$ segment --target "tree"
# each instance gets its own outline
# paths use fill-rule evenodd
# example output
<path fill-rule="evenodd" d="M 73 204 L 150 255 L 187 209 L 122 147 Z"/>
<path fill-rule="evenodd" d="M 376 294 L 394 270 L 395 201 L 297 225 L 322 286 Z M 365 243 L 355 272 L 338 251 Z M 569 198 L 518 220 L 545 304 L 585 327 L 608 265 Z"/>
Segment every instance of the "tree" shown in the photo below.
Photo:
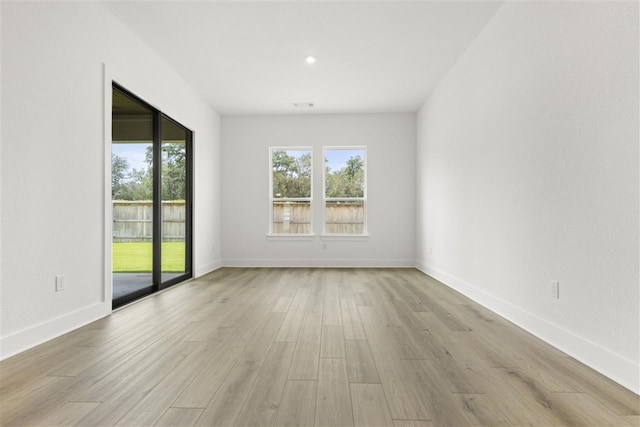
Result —
<path fill-rule="evenodd" d="M 128 161 L 120 156 L 112 154 L 112 199 L 117 200 L 153 200 L 153 151 L 152 146 L 148 146 L 145 155 L 146 169 L 130 169 Z M 163 143 L 162 148 L 162 200 L 184 200 L 186 193 L 186 148 L 184 144 L 176 143 Z"/>
<path fill-rule="evenodd" d="M 326 166 L 325 180 L 326 190 L 326 197 L 333 198 L 341 198 L 364 197 L 364 160 L 358 155 L 347 159 L 346 166 L 336 171 L 331 172 L 330 168 Z"/>
<path fill-rule="evenodd" d="M 290 155 L 284 150 L 277 150 L 272 152 L 273 193 L 273 196 L 277 198 L 302 198 L 311 197 L 311 154 L 307 153 L 297 156 Z"/>
<path fill-rule="evenodd" d="M 181 143 L 162 143 L 162 173 L 161 178 L 162 196 L 163 200 L 184 200 L 186 193 L 186 146 Z M 145 157 L 148 167 L 148 174 L 152 177 L 153 153 L 153 149 L 150 145 L 146 151 Z"/>
<path fill-rule="evenodd" d="M 130 181 L 128 187 L 128 191 L 126 200 L 153 200 L 153 182 L 151 169 L 133 169 L 129 175 L 130 177 Z"/>
<path fill-rule="evenodd" d="M 150 169 L 136 169 L 130 170 L 129 163 L 125 158 L 112 154 L 112 200 L 152 200 L 152 181 Z"/>
<path fill-rule="evenodd" d="M 119 156 L 112 153 L 112 199 L 122 199 L 124 194 L 126 191 L 126 184 L 127 172 L 129 168 L 128 161 L 124 158 Z"/>

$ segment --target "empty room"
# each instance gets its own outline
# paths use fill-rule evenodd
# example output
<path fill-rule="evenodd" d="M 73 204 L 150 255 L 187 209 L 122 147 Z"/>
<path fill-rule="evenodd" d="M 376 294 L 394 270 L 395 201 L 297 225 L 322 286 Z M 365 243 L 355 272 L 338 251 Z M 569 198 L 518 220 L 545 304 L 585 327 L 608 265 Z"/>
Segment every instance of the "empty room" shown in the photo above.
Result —
<path fill-rule="evenodd" d="M 0 426 L 640 426 L 640 4 L 636 1 L 412 1 L 55 0 L 0 2 L 0 220 Z"/>

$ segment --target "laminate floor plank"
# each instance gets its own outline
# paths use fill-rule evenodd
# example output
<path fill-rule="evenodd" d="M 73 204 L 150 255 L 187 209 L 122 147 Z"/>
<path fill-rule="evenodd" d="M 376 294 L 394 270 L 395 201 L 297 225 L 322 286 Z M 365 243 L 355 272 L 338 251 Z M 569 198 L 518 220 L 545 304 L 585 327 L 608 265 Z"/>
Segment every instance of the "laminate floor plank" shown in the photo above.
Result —
<path fill-rule="evenodd" d="M 158 420 L 154 425 L 157 427 L 176 427 L 174 426 L 187 427 L 194 426 L 196 421 L 200 416 L 203 410 L 199 408 L 169 408 Z"/>
<path fill-rule="evenodd" d="M 253 385 L 260 365 L 252 362 L 244 362 L 236 364 L 200 416 L 196 423 L 197 426 L 228 426 L 232 425 L 241 409 L 243 404 Z"/>
<path fill-rule="evenodd" d="M 31 378 L 41 375 L 52 367 L 48 361 L 55 360 L 62 354 L 66 353 L 70 347 L 86 346 L 86 343 L 95 333 L 86 326 L 78 329 L 39 345 L 37 351 L 26 351 L 13 356 L 3 361 L 0 371 L 0 392 L 5 389 L 13 387 L 17 384 Z"/>
<path fill-rule="evenodd" d="M 356 340 L 362 340 L 366 338 L 357 307 L 356 302 L 354 298 L 340 299 L 342 322 L 343 334 L 345 339 Z"/>
<path fill-rule="evenodd" d="M 541 383 L 527 375 L 527 373 L 516 368 L 494 368 L 495 373 L 502 385 L 499 389 L 494 390 L 492 394 L 494 398 L 498 392 L 502 393 L 505 388 L 509 387 L 518 398 L 518 405 L 525 405 L 512 414 L 512 416 L 518 416 L 523 415 L 529 420 L 537 425 L 545 422 L 549 425 L 557 425 L 561 426 L 570 425 L 583 425 L 582 417 L 576 418 L 572 409 L 567 408 L 560 404 L 561 399 L 557 397 L 564 393 L 555 394 L 546 389 Z M 590 416 L 596 416 L 592 412 Z M 599 424 L 592 424 L 598 427 Z"/>
<path fill-rule="evenodd" d="M 454 346 L 454 342 L 456 339 L 463 344 L 464 352 L 476 354 L 488 367 L 510 367 L 517 366 L 517 360 L 525 356 L 515 349 L 491 335 L 484 334 L 480 331 L 474 330 L 469 335 L 468 331 L 450 331 L 438 318 L 434 313 L 416 313 L 422 321 L 425 329 L 428 333 L 429 339 L 434 345 L 433 350 L 437 358 L 442 357 L 442 351 Z"/>
<path fill-rule="evenodd" d="M 402 360 L 400 363 L 400 379 L 407 389 L 406 393 L 413 397 L 423 405 L 426 414 L 414 416 L 396 417 L 397 418 L 431 420 L 435 426 L 448 426 L 479 425 L 475 423 L 469 425 L 462 409 L 458 403 L 456 395 L 450 392 L 449 387 L 442 383 L 441 378 L 425 367 L 423 360 Z"/>
<path fill-rule="evenodd" d="M 332 274 L 327 274 L 327 280 L 325 288 L 325 296 L 323 318 L 323 326 L 342 326 L 341 311 L 338 289 L 338 285 L 335 281 L 336 272 Z M 335 278 L 332 282 L 331 278 Z"/>
<path fill-rule="evenodd" d="M 415 295 L 411 293 L 408 282 L 405 280 L 403 280 L 391 289 L 395 296 L 413 312 L 428 312 L 429 308 L 421 301 L 415 297 Z"/>
<path fill-rule="evenodd" d="M 403 373 L 403 362 L 397 352 L 388 336 L 387 328 L 380 323 L 385 320 L 379 319 L 374 307 L 359 307 L 365 330 L 378 373 L 393 419 L 431 420 L 430 415 L 424 402 L 426 391 L 416 386 L 416 382 Z"/>
<path fill-rule="evenodd" d="M 84 427 L 114 425 L 125 416 L 180 364 L 199 344 L 194 342 L 183 342 L 176 344 L 174 349 L 166 354 L 166 358 L 160 359 L 159 363 L 149 367 L 149 369 L 119 384 L 110 392 L 102 403 L 75 424 Z M 161 416 L 167 408 L 163 408 L 157 416 Z"/>
<path fill-rule="evenodd" d="M 640 426 L 640 397 L 416 269 L 223 268 L 114 311 L 111 315 L 0 362 L 0 425 L 5 426 L 76 425 L 82 427 L 124 425 L 226 426 L 239 425 L 392 425 L 396 427 L 471 426 Z"/>
<path fill-rule="evenodd" d="M 342 327 L 338 326 L 324 326 L 322 329 L 322 338 L 320 354 L 320 358 L 345 358 L 344 340 Z"/>
<path fill-rule="evenodd" d="M 372 300 L 372 298 L 369 291 L 364 291 L 362 292 L 355 292 L 354 299 L 355 302 L 357 306 L 371 306 L 373 305 Z"/>
<path fill-rule="evenodd" d="M 640 415 L 628 415 L 626 416 L 622 416 L 623 419 L 631 426 L 636 427 L 640 427 Z"/>
<path fill-rule="evenodd" d="M 216 328 L 216 323 L 212 321 L 189 321 L 186 326 L 187 332 L 183 339 L 187 341 L 204 341 Z"/>
<path fill-rule="evenodd" d="M 349 271 L 344 271 L 346 272 L 339 273 L 337 281 L 338 289 L 338 296 L 340 301 L 349 300 L 354 300 L 354 295 Z"/>
<path fill-rule="evenodd" d="M 322 334 L 322 312 L 319 313 L 308 313 L 304 319 L 303 324 L 293 357 L 288 378 L 294 380 L 317 380 Z"/>
<path fill-rule="evenodd" d="M 183 345 L 179 341 L 164 343 L 159 343 L 153 347 L 149 353 L 142 353 L 131 359 L 93 384 L 85 390 L 72 397 L 72 401 L 93 401 L 102 402 L 108 399 L 111 394 L 120 390 L 122 385 L 127 383 L 136 378 L 151 376 L 155 376 L 155 372 L 163 372 L 167 366 L 173 366 L 174 359 L 170 356 L 177 354 L 176 348 L 184 347 L 189 350 L 199 347 L 200 352 L 208 352 L 216 348 L 220 350 L 227 341 L 232 338 L 234 331 L 229 328 L 218 328 L 215 335 L 207 342 L 201 345 L 197 342 L 187 341 Z"/>
<path fill-rule="evenodd" d="M 449 309 L 456 305 L 442 298 L 436 299 L 429 293 L 423 292 L 417 284 L 412 281 L 406 288 L 415 295 L 421 303 L 428 311 L 433 313 L 452 331 L 466 331 L 470 330 L 470 326 L 465 323 L 465 318 L 458 314 L 451 313 Z"/>
<path fill-rule="evenodd" d="M 421 336 L 421 333 L 405 326 L 397 326 L 395 327 L 386 327 L 387 335 L 391 341 L 389 345 L 393 345 L 401 359 L 427 359 L 433 357 L 433 352 L 430 351 L 430 345 L 423 345 L 423 341 L 426 341 L 426 337 Z"/>
<path fill-rule="evenodd" d="M 382 279 L 377 278 L 371 286 L 371 290 L 369 294 L 372 300 L 371 306 L 375 307 L 378 316 L 379 316 L 382 326 L 403 326 L 404 324 L 396 309 L 391 303 L 383 287 L 380 283 Z"/>
<path fill-rule="evenodd" d="M 472 425 L 506 427 L 512 425 L 511 421 L 502 412 L 491 400 L 490 398 L 483 394 L 472 394 L 456 393 L 452 395 L 453 401 L 461 410 L 463 416 L 466 421 L 464 425 Z"/>
<path fill-rule="evenodd" d="M 171 406 L 175 402 L 179 407 L 181 399 L 189 402 L 184 406 L 204 407 L 211 397 L 218 389 L 227 375 L 249 343 L 257 328 L 262 325 L 261 321 L 268 311 L 264 309 L 264 313 L 254 312 L 255 322 L 246 326 L 241 334 L 236 328 L 221 328 L 231 330 L 231 337 L 212 351 L 194 352 L 168 375 L 141 400 L 125 417 L 118 421 L 118 424 L 144 426 L 151 425 L 158 420 L 158 412 Z"/>
<path fill-rule="evenodd" d="M 288 380 L 285 386 L 274 426 L 312 426 L 314 422 L 317 386 L 317 381 L 311 380 Z"/>
<path fill-rule="evenodd" d="M 290 297 L 286 297 L 280 296 L 277 300 L 272 310 L 272 312 L 277 313 L 287 313 L 291 304 L 294 298 Z"/>
<path fill-rule="evenodd" d="M 353 410 L 354 422 L 354 426 L 374 427 L 375 426 L 385 427 L 393 424 L 390 413 L 381 384 L 351 383 L 350 387 Z"/>
<path fill-rule="evenodd" d="M 380 380 L 374 359 L 371 353 L 369 342 L 366 340 L 345 340 L 345 345 L 347 366 L 350 383 L 380 383 Z"/>
<path fill-rule="evenodd" d="M 301 328 L 310 293 L 310 288 L 299 288 L 288 310 L 276 340 L 280 342 L 297 342 L 299 333 Z"/>
<path fill-rule="evenodd" d="M 316 404 L 315 419 L 314 426 L 353 426 L 353 413 L 345 359 L 320 359 L 318 386 Z"/>
<path fill-rule="evenodd" d="M 250 344 L 226 377 L 223 383 L 210 399 L 196 425 L 203 426 L 224 426 L 233 425 L 242 407 L 254 384 L 259 371 L 273 344 L 274 339 L 284 318 L 284 313 L 271 313 L 262 330 L 258 331 L 252 343 Z M 176 405 L 181 402 L 177 400 Z"/>
<path fill-rule="evenodd" d="M 250 363 L 258 365 L 263 361 L 273 341 L 274 337 L 282 323 L 282 313 L 271 313 L 266 320 L 262 320 L 258 323 L 245 327 L 234 338 L 233 345 L 222 345 L 214 352 L 208 351 L 202 353 L 205 359 L 203 367 L 192 361 L 189 362 L 192 380 L 176 399 L 171 406 L 180 407 L 205 408 L 219 389 L 225 382 L 228 375 L 237 364 Z M 257 319 L 264 319 L 261 315 Z"/>
<path fill-rule="evenodd" d="M 576 360 L 570 358 L 560 366 L 556 366 L 555 373 L 561 378 L 568 382 L 572 383 L 574 387 L 582 392 L 587 393 L 619 415 L 636 415 L 640 416 L 640 397 L 631 392 L 623 387 Z"/>
<path fill-rule="evenodd" d="M 310 289 L 311 291 L 307 308 L 305 316 L 312 315 L 318 315 L 322 317 L 324 311 L 324 307 L 325 285 L 321 274 L 316 273 L 313 277 L 315 278 L 312 282 Z"/>
<path fill-rule="evenodd" d="M 66 403 L 51 398 L 60 390 L 67 387 L 75 382 L 75 378 L 69 377 L 43 377 L 31 382 L 32 389 L 20 390 L 20 394 L 15 395 L 11 395 L 7 398 L 0 399 L 0 420 L 2 426 L 11 426 L 28 425 L 46 417 L 49 413 L 53 413 Z"/>
<path fill-rule="evenodd" d="M 17 424 L 29 425 L 37 419 L 45 418 L 50 412 L 59 409 L 69 402 L 73 402 L 79 390 L 85 390 L 90 387 L 104 375 L 99 370 L 93 369 L 75 377 L 53 377 L 59 384 L 52 390 L 48 394 L 46 400 L 42 401 L 30 406 L 23 407 L 23 412 L 15 419 Z M 167 353 L 165 358 L 166 365 L 173 366 L 193 350 L 195 344 L 185 342 L 174 347 Z M 155 384 L 153 379 L 147 378 L 146 384 Z M 102 369 L 108 372 L 111 367 L 103 365 Z M 95 410 L 90 412 L 87 416 L 91 415 L 103 405 L 99 405 Z M 1 414 L 0 419 L 6 419 Z M 0 401 L 5 401 L 0 398 Z"/>
<path fill-rule="evenodd" d="M 269 426 L 274 424 L 277 415 L 277 411 L 287 379 L 288 372 L 295 347 L 295 343 L 283 342 L 274 342 L 270 352 L 260 369 L 255 383 L 240 412 L 234 424 L 236 426 Z"/>
<path fill-rule="evenodd" d="M 623 417 L 616 414 L 588 394 L 584 393 L 551 393 L 553 405 L 553 411 L 557 419 L 556 425 L 575 426 L 581 427 L 594 426 L 631 426 L 631 424 Z"/>
<path fill-rule="evenodd" d="M 42 426 L 70 426 L 75 424 L 87 414 L 96 408 L 101 403 L 93 402 L 69 402 L 42 420 L 36 422 L 37 425 Z"/>
<path fill-rule="evenodd" d="M 103 376 L 137 355 L 142 354 L 149 347 L 161 342 L 168 336 L 179 333 L 180 323 L 160 331 L 141 326 L 138 334 L 125 334 L 124 339 L 107 348 L 90 346 L 69 347 L 55 356 L 59 363 L 52 364 L 50 359 L 42 362 L 46 369 L 46 375 L 61 376 L 76 376 L 82 374 L 86 376 Z M 14 389 L 19 386 L 19 384 L 5 385 Z"/>
<path fill-rule="evenodd" d="M 434 425 L 431 421 L 423 420 L 393 420 L 393 426 L 396 427 L 434 427 Z"/>

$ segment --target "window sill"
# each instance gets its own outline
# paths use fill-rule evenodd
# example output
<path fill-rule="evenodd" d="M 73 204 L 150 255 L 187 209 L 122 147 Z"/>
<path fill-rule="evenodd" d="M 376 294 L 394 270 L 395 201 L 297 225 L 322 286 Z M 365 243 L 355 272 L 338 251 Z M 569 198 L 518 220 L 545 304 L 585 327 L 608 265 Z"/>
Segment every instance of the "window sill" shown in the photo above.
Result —
<path fill-rule="evenodd" d="M 324 234 L 320 236 L 321 240 L 328 241 L 364 241 L 369 239 L 369 235 L 367 234 L 354 235 L 346 234 Z"/>
<path fill-rule="evenodd" d="M 268 234 L 265 238 L 269 241 L 311 241 L 315 240 L 315 234 Z"/>

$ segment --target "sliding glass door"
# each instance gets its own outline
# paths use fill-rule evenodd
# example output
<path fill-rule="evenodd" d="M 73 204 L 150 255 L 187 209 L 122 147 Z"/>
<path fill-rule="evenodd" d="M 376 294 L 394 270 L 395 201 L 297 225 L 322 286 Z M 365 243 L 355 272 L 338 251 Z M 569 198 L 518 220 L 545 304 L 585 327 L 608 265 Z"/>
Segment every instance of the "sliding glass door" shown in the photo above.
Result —
<path fill-rule="evenodd" d="M 113 90 L 112 127 L 112 189 L 113 211 L 112 267 L 113 277 L 113 306 L 117 307 L 191 277 L 191 154 L 192 132 L 114 83 Z"/>
<path fill-rule="evenodd" d="M 185 275 L 190 269 L 187 265 L 187 259 L 191 259 L 190 230 L 189 231 L 190 221 L 186 221 L 186 214 L 190 211 L 185 202 L 189 200 L 190 186 L 189 172 L 191 168 L 188 148 L 191 144 L 191 132 L 179 124 L 164 116 L 161 120 L 161 177 L 160 182 L 161 186 L 160 197 L 162 205 L 161 216 L 160 276 L 159 280 L 161 284 L 171 284 Z"/>

